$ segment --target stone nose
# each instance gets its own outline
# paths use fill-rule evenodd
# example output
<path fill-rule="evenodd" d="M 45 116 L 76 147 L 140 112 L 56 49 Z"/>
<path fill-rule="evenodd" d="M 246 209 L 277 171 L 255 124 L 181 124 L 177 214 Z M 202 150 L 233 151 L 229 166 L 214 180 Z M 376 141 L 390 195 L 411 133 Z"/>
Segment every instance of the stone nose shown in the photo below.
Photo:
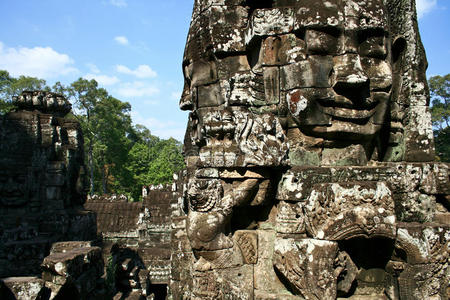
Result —
<path fill-rule="evenodd" d="M 12 177 L 8 177 L 7 181 L 5 185 L 5 189 L 7 193 L 13 192 L 17 189 L 16 184 L 13 179 Z"/>
<path fill-rule="evenodd" d="M 361 63 L 359 54 L 345 54 L 338 56 L 334 57 L 333 61 L 334 67 L 333 65 L 332 85 L 333 87 L 338 84 L 344 83 L 350 85 L 359 85 L 367 83 L 369 79 L 365 73 L 363 69 Z"/>
<path fill-rule="evenodd" d="M 359 54 L 346 54 L 334 57 L 333 60 L 333 68 L 330 80 L 331 80 L 331 85 L 336 93 L 339 95 L 344 96 L 340 101 L 352 103 L 354 104 L 362 101 L 370 96 L 369 83 L 369 78 L 362 68 Z"/>

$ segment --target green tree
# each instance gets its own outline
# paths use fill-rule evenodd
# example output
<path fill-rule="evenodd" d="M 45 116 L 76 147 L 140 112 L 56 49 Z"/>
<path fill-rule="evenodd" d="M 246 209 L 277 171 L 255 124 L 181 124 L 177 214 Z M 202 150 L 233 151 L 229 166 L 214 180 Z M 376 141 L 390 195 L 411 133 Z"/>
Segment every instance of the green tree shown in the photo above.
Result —
<path fill-rule="evenodd" d="M 23 91 L 44 90 L 49 90 L 45 80 L 36 78 L 35 77 L 21 76 L 18 78 L 11 77 L 8 71 L 4 70 L 0 70 L 0 114 L 3 114 L 9 111 L 13 108 L 12 101 L 13 96 L 19 96 Z"/>
<path fill-rule="evenodd" d="M 94 80 L 79 79 L 67 87 L 58 81 L 50 89 L 46 84 L 45 80 L 22 76 L 13 79 L 7 71 L 0 71 L 0 114 L 8 111 L 12 108 L 11 99 L 25 90 L 49 90 L 63 95 L 72 101 L 74 110 L 70 116 L 79 121 L 84 134 L 86 158 L 90 176 L 90 193 L 115 193 L 126 194 L 136 201 L 140 198 L 142 185 L 169 183 L 172 179 L 172 174 L 184 167 L 181 143 L 173 139 L 163 140 L 151 134 L 150 130 L 142 125 L 133 126 L 130 115 L 131 105 L 109 95 L 105 89 L 99 88 L 98 83 Z"/>
<path fill-rule="evenodd" d="M 117 193 L 129 194 L 131 190 L 130 184 L 132 184 L 126 165 L 128 160 L 128 154 L 132 146 L 132 142 L 128 137 L 133 131 L 131 118 L 129 114 L 131 107 L 129 103 L 121 101 L 109 95 L 100 99 L 95 108 L 95 120 L 94 124 L 96 133 L 95 138 L 99 147 L 100 153 L 97 155 L 101 172 L 102 188 L 103 194 L 113 190 Z"/>
<path fill-rule="evenodd" d="M 432 119 L 434 130 L 436 153 L 440 160 L 446 162 L 450 162 L 450 131 L 449 127 L 450 119 L 450 74 L 443 76 L 434 76 L 429 79 L 429 83 L 432 107 L 431 108 Z"/>
<path fill-rule="evenodd" d="M 133 177 L 135 188 L 132 193 L 134 199 L 140 199 L 141 187 L 145 185 L 154 184 L 167 183 L 171 182 L 173 178 L 173 174 L 181 170 L 184 166 L 184 160 L 182 154 L 182 144 L 174 139 L 162 140 L 150 134 L 149 130 L 144 127 L 145 136 L 139 142 L 135 143 L 130 151 L 128 164 L 128 168 Z"/>
<path fill-rule="evenodd" d="M 60 84 L 55 87 L 68 95 L 75 103 L 78 117 L 84 132 L 87 156 L 88 158 L 88 167 L 90 171 L 90 185 L 91 195 L 95 192 L 107 193 L 112 192 L 129 194 L 130 176 L 125 166 L 127 159 L 128 153 L 132 146 L 132 142 L 127 136 L 134 134 L 129 113 L 131 109 L 131 105 L 127 102 L 123 102 L 109 95 L 105 89 L 98 87 L 98 83 L 94 80 L 88 80 L 80 78 L 69 87 L 65 88 Z"/>
<path fill-rule="evenodd" d="M 153 153 L 154 158 L 150 164 L 148 171 L 150 175 L 150 181 L 152 184 L 167 183 L 172 181 L 173 173 L 177 172 L 184 167 L 184 160 L 182 154 L 182 144 L 178 141 L 172 138 L 161 141 L 157 144 L 151 149 Z"/>
<path fill-rule="evenodd" d="M 81 78 L 71 84 L 70 87 L 63 88 L 59 87 L 54 88 L 61 88 L 61 91 L 66 91 L 65 94 L 75 102 L 75 107 L 79 112 L 80 116 L 79 120 L 83 131 L 86 145 L 88 146 L 87 151 L 88 164 L 90 183 L 90 192 L 91 196 L 95 192 L 94 173 L 94 149 L 95 129 L 93 125 L 93 112 L 99 97 L 106 95 L 106 90 L 99 90 L 97 82 L 94 80 L 89 81 Z"/>

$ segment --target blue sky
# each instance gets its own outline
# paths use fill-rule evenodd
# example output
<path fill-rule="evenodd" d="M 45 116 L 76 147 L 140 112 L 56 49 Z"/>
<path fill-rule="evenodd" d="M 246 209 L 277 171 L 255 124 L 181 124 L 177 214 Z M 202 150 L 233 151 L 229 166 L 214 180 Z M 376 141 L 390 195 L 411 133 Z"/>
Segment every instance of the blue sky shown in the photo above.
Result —
<path fill-rule="evenodd" d="M 51 86 L 56 80 L 68 84 L 81 77 L 94 78 L 115 97 L 131 103 L 133 121 L 148 127 L 154 134 L 163 138 L 173 137 L 182 141 L 187 121 L 187 113 L 179 111 L 178 102 L 183 85 L 183 78 L 181 68 L 182 57 L 191 15 L 193 0 L 0 0 L 0 69 L 7 69 L 13 76 L 26 75 L 46 79 Z M 416 0 L 418 5 L 420 31 L 429 62 L 428 76 L 450 74 L 450 0 Z"/>

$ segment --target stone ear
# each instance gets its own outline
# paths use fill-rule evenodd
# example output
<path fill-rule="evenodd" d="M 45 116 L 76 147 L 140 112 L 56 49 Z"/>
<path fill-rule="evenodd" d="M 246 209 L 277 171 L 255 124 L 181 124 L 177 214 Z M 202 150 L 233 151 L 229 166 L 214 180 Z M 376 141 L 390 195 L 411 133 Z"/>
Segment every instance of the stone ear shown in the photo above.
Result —
<path fill-rule="evenodd" d="M 394 64 L 397 62 L 402 55 L 405 50 L 406 50 L 407 46 L 405 38 L 402 36 L 398 36 L 393 39 L 392 48 L 392 60 Z"/>

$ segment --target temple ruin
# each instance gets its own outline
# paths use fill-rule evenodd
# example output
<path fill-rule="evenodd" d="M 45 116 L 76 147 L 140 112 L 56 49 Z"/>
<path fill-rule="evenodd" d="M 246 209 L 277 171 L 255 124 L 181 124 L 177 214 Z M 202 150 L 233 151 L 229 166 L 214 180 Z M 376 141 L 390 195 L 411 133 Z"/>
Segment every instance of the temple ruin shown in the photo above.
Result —
<path fill-rule="evenodd" d="M 5 116 L 0 116 L 0 215 L 2 219 L 0 226 L 0 278 L 6 278 L 0 282 L 0 299 L 44 299 L 53 298 L 58 294 L 65 295 L 69 294 L 76 298 L 84 297 L 88 294 L 96 294 L 96 281 L 103 273 L 103 262 L 100 248 L 87 241 L 96 240 L 96 218 L 94 213 L 84 209 L 83 205 L 87 196 L 82 133 L 79 123 L 67 116 L 71 109 L 70 103 L 62 96 L 48 92 L 25 92 L 14 100 L 16 109 Z"/>
<path fill-rule="evenodd" d="M 17 109 L 0 120 L 0 237 L 0 299 L 183 299 L 202 300 L 231 299 L 268 300 L 321 299 L 450 299 L 449 243 L 450 239 L 450 189 L 449 164 L 435 161 L 426 72 L 427 62 L 419 34 L 414 0 L 195 0 L 182 66 L 185 82 L 180 108 L 190 111 L 184 143 L 186 169 L 175 176 L 173 185 L 143 188 L 143 202 L 133 203 L 117 196 L 97 196 L 87 199 L 82 134 L 78 123 L 69 117 L 70 105 L 61 95 L 45 92 L 26 92 L 15 100 Z"/>
<path fill-rule="evenodd" d="M 248 1 L 240 0 L 205 1 L 197 0 L 195 4 L 183 62 L 185 85 L 180 108 L 191 111 L 184 144 L 188 174 L 183 204 L 187 217 L 175 220 L 177 235 L 184 239 L 173 253 L 172 268 L 182 270 L 170 282 L 174 299 L 447 299 L 449 294 L 449 183 L 448 164 L 435 162 L 428 89 L 425 73 L 427 63 L 419 35 L 414 0 L 339 0 L 321 1 L 299 0 Z"/>

